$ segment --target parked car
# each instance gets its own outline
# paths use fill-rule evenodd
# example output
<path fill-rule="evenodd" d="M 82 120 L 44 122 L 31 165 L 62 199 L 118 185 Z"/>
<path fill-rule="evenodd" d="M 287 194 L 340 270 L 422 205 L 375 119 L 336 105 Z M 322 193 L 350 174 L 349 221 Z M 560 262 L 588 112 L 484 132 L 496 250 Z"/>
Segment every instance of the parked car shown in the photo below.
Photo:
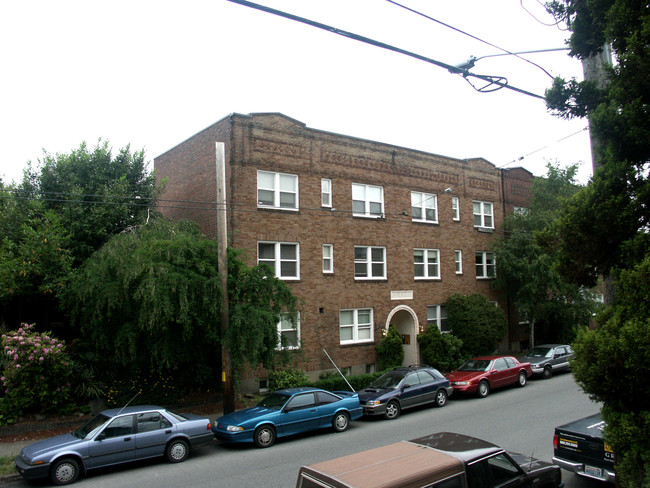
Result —
<path fill-rule="evenodd" d="M 217 439 L 228 442 L 253 442 L 257 447 L 264 448 L 272 446 L 277 438 L 321 428 L 331 428 L 338 433 L 347 430 L 351 421 L 363 416 L 357 393 L 343 391 L 329 392 L 321 389 L 308 387 L 300 387 L 275 391 L 259 402 L 257 406 L 228 414 L 216 420 L 212 430 Z"/>
<path fill-rule="evenodd" d="M 560 467 L 523 455 L 509 452 L 489 442 L 465 435 L 443 432 L 407 441 L 399 442 L 300 468 L 296 488 L 368 488 L 372 487 L 399 488 L 425 487 L 430 488 L 488 488 L 498 486 L 513 488 L 562 488 Z"/>
<path fill-rule="evenodd" d="M 92 469 L 165 455 L 172 464 L 185 461 L 191 448 L 212 441 L 211 425 L 209 419 L 193 414 L 177 414 L 158 406 L 132 406 L 127 408 L 105 410 L 95 416 L 74 432 L 57 436 L 36 442 L 25 447 L 15 459 L 17 470 L 23 478 L 29 480 L 49 477 L 55 485 L 64 485 L 72 483 L 82 474 Z"/>
<path fill-rule="evenodd" d="M 603 440 L 603 430 L 605 425 L 600 413 L 599 413 L 556 427 L 553 439 L 554 454 L 553 462 L 562 468 L 582 476 L 608 482 L 614 483 L 616 479 L 615 470 L 615 455 L 611 447 Z"/>
<path fill-rule="evenodd" d="M 483 399 L 493 389 L 515 384 L 520 387 L 524 387 L 532 373 L 531 365 L 526 362 L 519 362 L 516 358 L 509 356 L 485 356 L 468 360 L 461 366 L 454 371 L 446 375 L 450 381 L 455 393 L 465 393 L 476 394 Z"/>
<path fill-rule="evenodd" d="M 425 404 L 432 403 L 439 407 L 443 407 L 447 402 L 448 397 L 452 394 L 453 390 L 448 379 L 435 369 L 427 366 L 398 367 L 384 374 L 371 383 L 367 388 L 358 391 L 359 399 L 365 415 L 382 415 L 387 419 L 394 419 L 398 417 L 403 409 L 409 408 Z"/>
<path fill-rule="evenodd" d="M 549 378 L 556 372 L 570 369 L 570 362 L 574 357 L 574 353 L 570 345 L 548 344 L 534 347 L 523 357 L 518 360 L 530 363 L 534 375 L 539 375 L 545 379 Z"/>

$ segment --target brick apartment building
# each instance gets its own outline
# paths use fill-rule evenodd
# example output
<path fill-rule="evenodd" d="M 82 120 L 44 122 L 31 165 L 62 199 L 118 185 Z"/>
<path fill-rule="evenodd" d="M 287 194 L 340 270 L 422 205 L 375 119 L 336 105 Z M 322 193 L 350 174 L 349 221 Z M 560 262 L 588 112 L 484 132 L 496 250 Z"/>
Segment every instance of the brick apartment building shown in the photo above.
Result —
<path fill-rule="evenodd" d="M 416 336 L 428 326 L 447 328 L 444 304 L 451 295 L 481 293 L 504 309 L 510 318 L 507 304 L 489 284 L 496 267 L 489 245 L 502 232 L 505 215 L 527 205 L 532 174 L 521 168 L 502 170 L 483 159 L 457 159 L 308 128 L 305 124 L 279 113 L 231 114 L 154 159 L 157 178 L 168 180 L 161 200 L 177 202 L 160 208 L 168 218 L 196 220 L 208 236 L 216 237 L 216 205 L 205 205 L 216 200 L 215 142 L 225 143 L 228 214 L 228 237 L 231 248 L 248 250 L 249 265 L 265 262 L 274 267 L 277 276 L 286 281 L 303 301 L 296 330 L 287 323 L 278 324 L 280 333 L 303 349 L 305 370 L 314 378 L 332 366 L 323 352 L 324 347 L 340 367 L 356 374 L 374 370 L 377 359 L 375 348 L 390 324 L 395 324 L 404 337 L 405 364 L 420 362 Z M 520 342 L 526 340 L 527 329 L 513 321 L 499 349 L 519 349 Z"/>

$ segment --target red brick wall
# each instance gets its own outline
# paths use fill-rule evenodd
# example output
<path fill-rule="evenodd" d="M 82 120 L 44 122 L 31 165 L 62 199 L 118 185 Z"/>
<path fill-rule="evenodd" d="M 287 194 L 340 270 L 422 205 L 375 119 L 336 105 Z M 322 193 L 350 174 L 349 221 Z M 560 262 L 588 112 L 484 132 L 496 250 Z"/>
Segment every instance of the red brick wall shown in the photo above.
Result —
<path fill-rule="evenodd" d="M 375 341 L 379 340 L 389 314 L 397 305 L 406 305 L 414 310 L 420 323 L 426 325 L 427 305 L 442 304 L 454 293 L 480 293 L 505 305 L 487 280 L 476 280 L 474 252 L 490 250 L 490 242 L 502 232 L 504 207 L 502 171 L 483 159 L 460 160 L 311 129 L 299 122 L 279 114 L 235 115 L 223 119 L 154 160 L 158 179 L 168 178 L 163 204 L 168 200 L 215 201 L 214 141 L 225 141 L 228 166 L 229 234 L 233 248 L 249 250 L 249 264 L 256 264 L 257 242 L 261 240 L 300 242 L 300 282 L 290 282 L 294 292 L 305 302 L 301 314 L 301 331 L 306 371 L 316 371 L 332 368 L 321 349 L 325 347 L 340 367 L 362 366 L 376 362 L 375 343 L 342 347 L 339 343 L 339 309 L 367 307 L 374 309 Z M 299 212 L 257 209 L 257 170 L 284 172 L 299 175 Z M 355 244 L 386 247 L 387 280 L 354 281 L 354 248 Z M 367 219 L 352 216 L 352 182 L 384 187 L 385 219 Z M 440 249 L 441 279 L 426 281 L 414 280 L 413 248 Z M 411 222 L 411 190 L 437 194 L 439 223 L 434 225 Z M 208 236 L 215 233 L 216 217 L 213 211 L 188 209 L 195 204 L 186 204 L 185 208 L 163 207 L 162 211 L 171 218 L 191 218 L 199 222 Z M 473 225 L 473 200 L 489 201 L 494 204 L 495 232 L 478 232 Z M 332 179 L 334 210 L 321 207 L 321 178 Z M 334 245 L 334 274 L 322 274 L 322 247 L 325 243 Z M 455 274 L 454 252 L 457 248 L 463 251 L 463 275 Z M 451 199 L 454 195 L 460 199 L 460 222 L 452 221 Z M 412 290 L 413 300 L 391 300 L 391 291 Z"/>

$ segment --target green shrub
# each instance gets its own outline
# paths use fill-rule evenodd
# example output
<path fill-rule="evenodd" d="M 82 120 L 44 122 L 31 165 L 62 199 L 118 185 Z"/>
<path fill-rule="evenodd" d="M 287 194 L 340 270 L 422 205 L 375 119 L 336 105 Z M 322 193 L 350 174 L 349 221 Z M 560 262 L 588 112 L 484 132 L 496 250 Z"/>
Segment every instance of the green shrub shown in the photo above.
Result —
<path fill-rule="evenodd" d="M 402 365 L 404 358 L 404 354 L 402 337 L 396 326 L 390 325 L 387 335 L 376 347 L 380 368 L 382 371 L 394 368 Z"/>
<path fill-rule="evenodd" d="M 66 351 L 64 342 L 56 339 L 45 333 L 38 333 L 33 330 L 34 325 L 23 324 L 18 330 L 2 335 L 1 348 L 2 346 L 4 372 L 0 379 L 4 387 L 4 396 L 0 402 L 1 414 L 8 419 L 29 411 L 67 413 L 74 407 L 72 388 L 74 369 L 73 363 Z"/>
<path fill-rule="evenodd" d="M 465 358 L 462 353 L 463 341 L 450 333 L 446 334 L 442 334 L 436 325 L 429 325 L 423 334 L 418 335 L 417 340 L 420 347 L 421 357 L 425 363 L 443 372 L 448 372 L 453 370 L 461 364 Z"/>
<path fill-rule="evenodd" d="M 315 387 L 330 391 L 341 390 L 349 391 L 350 389 L 348 385 L 338 372 L 328 373 L 312 384 Z M 364 374 L 346 377 L 347 380 L 355 391 L 365 388 L 373 381 L 383 373 L 380 373 Z"/>
<path fill-rule="evenodd" d="M 269 375 L 269 389 L 273 391 L 283 389 L 295 387 L 305 386 L 309 384 L 309 379 L 304 371 L 297 369 L 289 369 L 285 370 L 270 371 Z"/>
<path fill-rule="evenodd" d="M 504 339 L 507 332 L 507 322 L 503 310 L 490 301 L 484 296 L 480 294 L 469 295 L 454 294 L 446 303 L 449 324 L 455 336 L 462 340 L 462 353 L 470 357 L 480 356 L 493 353 L 497 348 L 500 341 Z"/>

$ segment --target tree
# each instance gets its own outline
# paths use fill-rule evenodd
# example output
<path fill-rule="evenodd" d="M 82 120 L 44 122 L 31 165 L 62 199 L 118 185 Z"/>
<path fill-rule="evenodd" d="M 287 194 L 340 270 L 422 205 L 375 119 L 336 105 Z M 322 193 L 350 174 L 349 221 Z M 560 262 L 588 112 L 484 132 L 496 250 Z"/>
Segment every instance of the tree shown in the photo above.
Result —
<path fill-rule="evenodd" d="M 590 293 L 566 280 L 558 271 L 558 254 L 556 248 L 557 236 L 552 227 L 558 211 L 579 188 L 574 181 L 578 166 L 573 165 L 564 170 L 549 164 L 547 178 L 536 178 L 532 186 L 532 197 L 530 206 L 526 212 L 509 216 L 506 220 L 504 237 L 496 241 L 493 247 L 498 265 L 498 273 L 491 286 L 505 292 L 521 318 L 529 322 L 529 347 L 535 346 L 535 328 L 538 323 L 546 324 L 551 341 L 573 341 L 576 325 L 587 325 L 595 306 Z"/>
<path fill-rule="evenodd" d="M 70 250 L 76 267 L 115 235 L 127 228 L 146 221 L 155 203 L 157 193 L 154 174 L 148 171 L 143 150 L 132 153 L 129 146 L 124 147 L 114 156 L 108 142 L 100 140 L 91 151 L 85 143 L 69 153 L 53 156 L 46 152 L 37 170 L 30 164 L 25 172 L 20 189 L 31 197 L 42 201 L 46 209 L 54 210 L 70 233 Z"/>
<path fill-rule="evenodd" d="M 198 225 L 188 221 L 175 223 L 159 218 L 116 236 L 85 262 L 74 274 L 64 300 L 74 326 L 79 328 L 84 340 L 84 347 L 99 353 L 107 363 L 108 370 L 174 371 L 195 384 L 213 384 L 220 370 L 220 304 L 217 244 L 200 233 Z M 279 356 L 277 326 L 282 312 L 295 313 L 296 301 L 286 285 L 275 277 L 268 266 L 248 268 L 233 250 L 229 252 L 229 275 L 230 325 L 227 338 L 234 370 L 242 370 L 246 361 L 255 368 L 260 362 L 270 366 Z"/>
<path fill-rule="evenodd" d="M 606 72 L 606 83 L 599 85 L 594 82 L 556 79 L 553 86 L 546 94 L 547 106 L 562 118 L 589 117 L 590 131 L 599 142 L 596 151 L 603 166 L 594 175 L 592 183 L 577 195 L 573 205 L 569 207 L 562 221 L 560 246 L 563 254 L 563 272 L 580 284 L 592 286 L 599 274 L 607 276 L 617 267 L 625 267 L 641 261 L 650 248 L 649 239 L 638 240 L 638 229 L 647 229 L 650 222 L 650 187 L 648 168 L 650 157 L 650 91 L 646 88 L 650 72 L 650 15 L 646 3 L 633 0 L 607 0 L 599 2 L 587 2 L 575 0 L 559 0 L 548 3 L 548 8 L 560 22 L 567 24 L 572 33 L 569 42 L 571 49 L 570 54 L 579 59 L 586 59 L 600 52 L 606 43 L 611 44 L 616 63 Z"/>
<path fill-rule="evenodd" d="M 479 294 L 469 295 L 453 294 L 446 303 L 449 327 L 450 326 L 454 335 L 462 341 L 462 354 L 471 357 L 493 353 L 507 332 L 507 324 L 504 311 L 490 302 L 485 296 Z"/>
<path fill-rule="evenodd" d="M 616 452 L 618 480 L 626 486 L 650 486 L 648 433 L 650 422 L 648 411 L 637 407 L 648 404 L 647 363 L 650 326 L 646 304 L 650 302 L 650 289 L 648 285 L 648 261 L 650 254 L 650 172 L 650 92 L 647 87 L 650 73 L 650 13 L 646 2 L 631 0 L 607 0 L 601 1 L 557 0 L 549 4 L 549 8 L 571 31 L 571 55 L 583 60 L 599 53 L 605 43 L 610 43 L 616 63 L 607 70 L 605 83 L 556 80 L 553 87 L 547 91 L 547 106 L 563 117 L 588 117 L 592 134 L 598 142 L 596 152 L 601 166 L 595 173 L 591 183 L 577 194 L 560 218 L 558 244 L 561 254 L 561 271 L 575 283 L 591 286 L 599 275 L 614 278 L 614 303 L 599 318 L 600 327 L 591 332 L 582 332 L 575 345 L 578 355 L 573 367 L 576 377 L 587 393 L 604 402 L 605 436 Z"/>
<path fill-rule="evenodd" d="M 604 311 L 598 318 L 601 326 L 594 330 L 583 329 L 574 345 L 577 357 L 572 366 L 573 373 L 581 387 L 595 400 L 604 403 L 603 418 L 607 424 L 605 436 L 616 454 L 617 463 L 616 470 L 624 486 L 650 486 L 650 440 L 647 435 L 650 430 L 650 413 L 647 407 L 650 403 L 650 317 L 650 255 L 632 270 L 622 270 L 617 277 L 616 285 L 617 303 Z"/>

